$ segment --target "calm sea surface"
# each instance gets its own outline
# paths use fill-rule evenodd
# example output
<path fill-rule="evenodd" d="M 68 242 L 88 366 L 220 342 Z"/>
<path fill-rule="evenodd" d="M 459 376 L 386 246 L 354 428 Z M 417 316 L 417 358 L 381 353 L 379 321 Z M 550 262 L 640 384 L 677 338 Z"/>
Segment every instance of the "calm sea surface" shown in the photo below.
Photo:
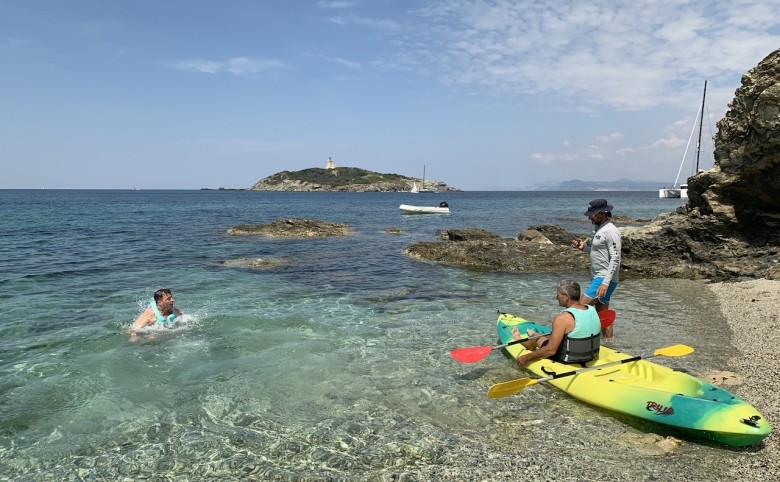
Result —
<path fill-rule="evenodd" d="M 411 260 L 401 250 L 416 241 L 434 240 L 440 230 L 478 226 L 511 238 L 531 224 L 558 224 L 569 231 L 588 232 L 591 228 L 582 213 L 590 199 L 605 196 L 615 207 L 615 213 L 645 220 L 678 207 L 680 200 L 658 200 L 656 192 L 473 192 L 430 194 L 386 193 L 292 193 L 189 191 L 0 190 L 0 478 L 8 480 L 231 480 L 235 479 L 348 480 L 510 479 L 521 473 L 526 480 L 716 480 L 722 467 L 737 464 L 750 453 L 692 440 L 660 427 L 595 409 L 542 385 L 507 399 L 491 400 L 484 395 L 490 385 L 526 375 L 498 352 L 476 365 L 460 365 L 447 354 L 452 348 L 495 343 L 495 310 L 500 309 L 542 322 L 558 311 L 553 295 L 558 275 L 478 272 Z M 730 349 L 724 321 L 699 283 L 678 280 L 624 280 L 612 305 L 618 312 L 615 347 L 640 355 L 676 342 L 696 346 L 695 355 L 663 363 L 697 373 L 726 366 Z M 353 233 L 344 238 L 291 240 L 227 236 L 226 229 L 237 224 L 258 224 L 292 216 L 346 223 Z M 158 331 L 134 344 L 125 332 L 159 287 L 170 287 L 185 318 L 174 329 Z M 640 439 L 654 433 L 685 439 L 674 457 L 654 457 Z M 450 216 L 403 216 L 397 208 L 402 203 L 435 205 L 445 199 L 451 207 Z M 268 270 L 228 268 L 222 262 L 239 258 L 281 259 L 285 263 Z M 585 282 L 587 272 L 566 275 Z M 401 235 L 384 232 L 399 227 Z"/>

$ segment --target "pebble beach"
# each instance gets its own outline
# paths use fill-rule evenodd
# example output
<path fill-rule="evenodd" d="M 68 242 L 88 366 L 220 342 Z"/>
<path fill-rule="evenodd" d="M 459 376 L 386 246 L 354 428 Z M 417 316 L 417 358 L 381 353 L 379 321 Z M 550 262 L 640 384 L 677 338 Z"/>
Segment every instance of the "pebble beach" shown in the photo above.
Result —
<path fill-rule="evenodd" d="M 708 285 L 716 298 L 731 330 L 732 345 L 737 349 L 731 362 L 736 373 L 742 380 L 742 384 L 731 388 L 733 392 L 751 401 L 756 408 L 767 417 L 774 430 L 772 434 L 764 440 L 763 445 L 742 449 L 755 454 L 752 462 L 733 467 L 734 476 L 742 480 L 774 480 L 780 468 L 780 451 L 778 447 L 778 428 L 780 421 L 780 360 L 775 353 L 780 342 L 780 315 L 774 302 L 780 287 L 780 281 L 760 279 L 747 281 L 715 283 Z"/>

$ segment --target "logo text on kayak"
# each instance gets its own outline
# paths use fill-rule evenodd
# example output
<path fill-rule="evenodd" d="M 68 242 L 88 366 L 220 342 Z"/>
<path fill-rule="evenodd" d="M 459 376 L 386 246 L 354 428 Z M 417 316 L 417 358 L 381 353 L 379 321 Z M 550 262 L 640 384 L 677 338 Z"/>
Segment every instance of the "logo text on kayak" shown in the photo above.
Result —
<path fill-rule="evenodd" d="M 656 402 L 652 401 L 647 401 L 646 408 L 647 411 L 654 411 L 656 415 L 664 415 L 662 416 L 671 415 L 674 413 L 674 409 L 671 407 L 667 407 Z"/>

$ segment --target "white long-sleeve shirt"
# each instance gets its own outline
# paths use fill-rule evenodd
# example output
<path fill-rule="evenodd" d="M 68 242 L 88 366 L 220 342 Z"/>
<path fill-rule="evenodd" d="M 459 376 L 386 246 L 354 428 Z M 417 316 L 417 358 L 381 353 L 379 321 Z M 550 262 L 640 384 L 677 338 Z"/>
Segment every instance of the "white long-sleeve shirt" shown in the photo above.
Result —
<path fill-rule="evenodd" d="M 621 250 L 622 249 L 620 232 L 617 228 L 611 221 L 608 221 L 597 227 L 593 237 L 591 243 L 586 243 L 585 250 L 590 256 L 590 266 L 592 278 L 603 278 L 602 285 L 608 285 L 611 281 L 619 282 L 619 273 Z"/>

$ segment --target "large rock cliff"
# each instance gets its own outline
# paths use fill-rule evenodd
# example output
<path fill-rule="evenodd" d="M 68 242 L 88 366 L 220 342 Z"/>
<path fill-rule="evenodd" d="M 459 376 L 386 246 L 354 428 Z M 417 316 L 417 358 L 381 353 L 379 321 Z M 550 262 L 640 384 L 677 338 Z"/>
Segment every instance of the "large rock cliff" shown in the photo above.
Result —
<path fill-rule="evenodd" d="M 780 253 L 780 48 L 770 54 L 753 69 L 744 75 L 726 114 L 719 123 L 715 142 L 715 166 L 688 179 L 689 203 L 676 214 L 660 219 L 643 228 L 628 228 L 624 230 L 624 267 L 626 271 L 642 275 L 722 279 L 763 277 L 780 280 L 778 257 Z"/>
<path fill-rule="evenodd" d="M 769 55 L 756 67 L 745 74 L 726 115 L 718 124 L 719 130 L 715 140 L 715 167 L 688 179 L 689 203 L 674 213 L 660 216 L 643 227 L 620 227 L 623 239 L 621 278 L 640 277 L 673 277 L 718 280 L 749 278 L 780 279 L 780 49 Z M 553 245 L 541 245 L 519 238 L 514 240 L 464 239 L 450 237 L 450 241 L 435 243 L 419 243 L 406 249 L 407 254 L 418 258 L 484 269 L 560 272 L 576 267 L 555 261 L 572 255 L 568 236 L 565 232 Z M 533 263 L 518 264 L 515 258 L 523 258 Z M 539 231 L 553 239 L 538 226 Z"/>
<path fill-rule="evenodd" d="M 726 115 L 718 124 L 718 131 L 715 140 L 715 168 L 689 179 L 689 207 L 705 215 L 714 215 L 713 224 L 721 224 L 725 231 L 757 244 L 769 243 L 777 245 L 780 240 L 780 48 L 772 53 L 744 76 Z"/>

